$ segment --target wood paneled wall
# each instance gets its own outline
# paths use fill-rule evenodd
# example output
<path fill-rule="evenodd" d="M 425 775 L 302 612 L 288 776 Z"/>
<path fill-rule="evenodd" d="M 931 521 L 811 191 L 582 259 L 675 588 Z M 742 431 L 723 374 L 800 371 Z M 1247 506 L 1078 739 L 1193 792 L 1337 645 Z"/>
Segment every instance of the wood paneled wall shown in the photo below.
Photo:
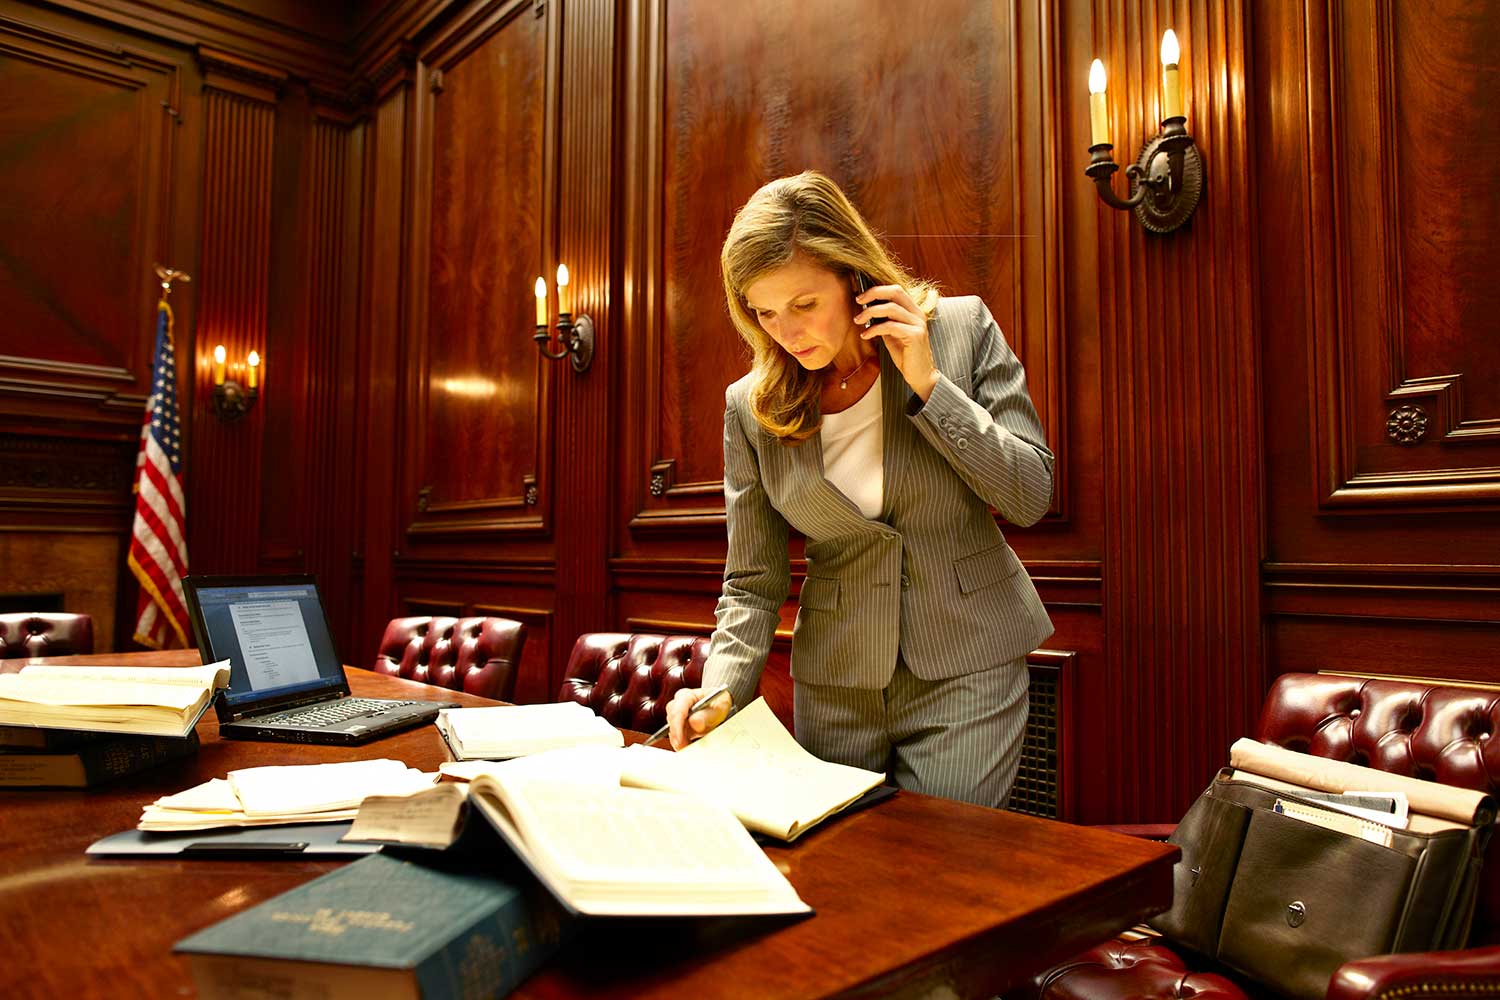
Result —
<path fill-rule="evenodd" d="M 368 661 L 386 619 L 398 613 L 495 613 L 529 624 L 518 698 L 551 699 L 575 635 L 595 628 L 707 630 L 719 587 L 724 541 L 720 446 L 723 386 L 746 369 L 717 285 L 717 249 L 734 210 L 761 181 L 812 166 L 838 178 L 910 267 L 954 292 L 983 294 L 1020 355 L 1059 463 L 1053 511 L 1035 528 L 1008 531 L 1058 624 L 1065 815 L 1087 822 L 1177 817 L 1254 719 L 1268 681 L 1280 670 L 1334 668 L 1500 681 L 1493 652 L 1500 634 L 1500 410 L 1487 259 L 1496 234 L 1488 165 L 1500 18 L 1473 5 L 1189 0 L 934 0 L 920 5 L 750 0 L 730 6 L 681 0 L 357 0 L 291 18 L 247 0 L 207 7 L 184 0 L 59 0 L 45 4 L 0 4 L 0 82 L 52 95 L 47 102 L 3 101 L 5 180 L 36 196 L 0 234 L 0 313 L 17 319 L 0 342 L 0 514 L 4 530 L 122 532 L 129 505 L 109 456 L 126 468 L 144 394 L 154 258 L 194 271 L 177 315 L 190 427 L 189 528 L 196 570 L 316 570 L 347 660 Z M 1188 121 L 1207 166 L 1205 197 L 1188 229 L 1160 239 L 1100 203 L 1086 177 L 1086 66 L 1105 58 L 1117 157 L 1130 159 L 1159 116 L 1158 38 L 1168 25 L 1182 38 Z M 592 315 L 600 338 L 588 373 L 539 358 L 532 341 L 532 280 L 561 264 L 570 267 L 575 311 Z M 206 351 L 222 340 L 236 361 L 252 346 L 266 354 L 267 390 L 246 422 L 221 426 L 210 413 Z M 80 203 L 48 177 L 87 147 L 110 179 Z M 59 440 L 78 444 L 31 480 L 8 470 Z M 787 607 L 772 669 L 784 673 L 793 607 Z"/>

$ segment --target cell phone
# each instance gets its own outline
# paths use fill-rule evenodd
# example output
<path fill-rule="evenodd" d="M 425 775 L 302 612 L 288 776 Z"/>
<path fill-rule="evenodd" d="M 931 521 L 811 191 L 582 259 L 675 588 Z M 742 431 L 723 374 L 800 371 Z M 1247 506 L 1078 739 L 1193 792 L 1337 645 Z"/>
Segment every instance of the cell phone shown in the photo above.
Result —
<path fill-rule="evenodd" d="M 859 288 L 860 295 L 876 284 L 866 274 L 856 272 Z M 875 317 L 865 324 L 865 328 L 868 329 L 874 325 L 886 322 L 888 317 Z M 881 299 L 877 299 L 865 304 L 866 306 L 875 304 L 875 302 L 886 301 Z"/>

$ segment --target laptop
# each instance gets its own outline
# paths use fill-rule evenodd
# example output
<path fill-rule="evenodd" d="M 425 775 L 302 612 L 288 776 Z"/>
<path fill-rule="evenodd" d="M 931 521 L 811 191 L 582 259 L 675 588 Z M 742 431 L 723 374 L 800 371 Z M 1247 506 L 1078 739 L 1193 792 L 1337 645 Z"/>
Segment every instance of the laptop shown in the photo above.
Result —
<path fill-rule="evenodd" d="M 311 574 L 243 577 L 189 576 L 182 581 L 202 662 L 231 661 L 230 684 L 214 701 L 222 738 L 250 740 L 349 745 L 364 743 L 433 720 L 446 703 L 352 697 L 342 664 L 335 651 L 315 579 Z"/>

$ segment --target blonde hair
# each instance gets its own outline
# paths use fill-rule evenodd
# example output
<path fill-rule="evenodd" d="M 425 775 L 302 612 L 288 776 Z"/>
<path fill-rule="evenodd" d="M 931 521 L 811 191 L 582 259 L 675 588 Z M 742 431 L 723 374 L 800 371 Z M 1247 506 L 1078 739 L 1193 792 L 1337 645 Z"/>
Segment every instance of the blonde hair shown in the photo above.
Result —
<path fill-rule="evenodd" d="M 817 373 L 807 371 L 763 329 L 745 301 L 746 287 L 797 257 L 852 279 L 856 273 L 868 276 L 874 284 L 897 284 L 905 287 L 923 314 L 930 319 L 939 297 L 935 284 L 914 279 L 893 257 L 838 186 L 825 175 L 812 170 L 771 181 L 757 190 L 736 214 L 721 251 L 721 270 L 730 316 L 738 333 L 752 350 L 753 387 L 750 398 L 753 415 L 766 430 L 786 443 L 798 443 L 817 433 L 820 380 Z"/>

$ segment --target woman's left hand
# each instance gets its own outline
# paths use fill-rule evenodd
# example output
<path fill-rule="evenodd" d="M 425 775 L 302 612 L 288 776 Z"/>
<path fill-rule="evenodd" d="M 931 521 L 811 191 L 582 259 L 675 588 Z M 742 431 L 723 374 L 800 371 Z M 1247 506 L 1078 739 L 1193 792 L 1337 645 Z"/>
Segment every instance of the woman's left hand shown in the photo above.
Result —
<path fill-rule="evenodd" d="M 898 285 L 878 285 L 870 288 L 856 296 L 856 301 L 866 307 L 852 318 L 861 327 L 870 320 L 883 317 L 887 321 L 861 331 L 862 340 L 882 337 L 893 361 L 912 390 L 925 404 L 937 382 L 938 374 L 930 349 L 926 318 L 905 289 Z"/>

